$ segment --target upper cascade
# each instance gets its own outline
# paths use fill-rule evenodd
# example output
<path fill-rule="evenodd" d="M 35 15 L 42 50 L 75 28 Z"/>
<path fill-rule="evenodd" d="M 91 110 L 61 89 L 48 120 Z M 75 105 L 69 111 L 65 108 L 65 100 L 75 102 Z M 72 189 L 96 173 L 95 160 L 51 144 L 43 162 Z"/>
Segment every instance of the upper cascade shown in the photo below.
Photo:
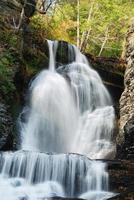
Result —
<path fill-rule="evenodd" d="M 115 151 L 115 147 L 112 142 L 113 131 L 114 127 L 114 111 L 111 98 L 100 77 L 96 71 L 91 68 L 86 58 L 79 50 L 76 46 L 66 43 L 67 47 L 64 53 L 62 48 L 63 42 L 51 41 L 48 40 L 49 52 L 50 59 L 49 60 L 49 70 L 44 70 L 37 75 L 30 86 L 30 104 L 22 113 L 26 118 L 28 120 L 21 120 L 23 117 L 20 116 L 21 133 L 22 137 L 22 149 L 27 150 L 33 150 L 46 152 L 65 153 L 71 152 L 83 154 L 91 158 L 98 159 L 107 157 L 111 152 Z M 63 65 L 60 61 L 60 52 L 62 52 L 61 58 L 67 52 L 68 63 Z"/>
<path fill-rule="evenodd" d="M 48 56 L 52 58 L 50 59 L 49 60 L 49 69 L 50 71 L 54 71 L 55 69 L 56 61 L 55 63 L 56 58 L 56 54 L 58 45 L 58 41 L 54 41 L 48 40 L 47 43 L 48 41 L 49 53 L 50 55 Z"/>

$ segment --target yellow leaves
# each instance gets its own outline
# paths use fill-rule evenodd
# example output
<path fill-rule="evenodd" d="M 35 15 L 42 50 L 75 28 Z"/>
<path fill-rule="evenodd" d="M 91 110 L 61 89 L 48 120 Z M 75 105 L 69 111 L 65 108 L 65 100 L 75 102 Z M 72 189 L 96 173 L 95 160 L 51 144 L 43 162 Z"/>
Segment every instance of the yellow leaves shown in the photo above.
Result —
<path fill-rule="evenodd" d="M 62 26 L 60 27 L 66 30 L 70 29 L 70 28 L 78 26 L 77 25 L 77 23 L 71 20 L 67 20 L 69 21 L 63 21 L 60 25 Z"/>
<path fill-rule="evenodd" d="M 62 21 L 60 22 L 55 30 L 52 30 L 52 33 L 56 39 L 61 40 L 70 41 L 69 34 L 68 35 L 68 30 L 73 29 L 77 28 L 76 27 L 76 22 L 72 21 L 73 20 L 70 20 L 66 21 Z"/>

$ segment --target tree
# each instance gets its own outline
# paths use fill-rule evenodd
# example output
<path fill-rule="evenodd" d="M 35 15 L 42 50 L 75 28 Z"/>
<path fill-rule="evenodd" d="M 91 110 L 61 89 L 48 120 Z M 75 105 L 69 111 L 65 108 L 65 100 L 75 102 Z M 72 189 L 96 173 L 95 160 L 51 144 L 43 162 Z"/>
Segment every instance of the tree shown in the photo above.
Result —
<path fill-rule="evenodd" d="M 38 27 L 38 32 L 42 32 L 42 36 L 47 37 L 50 39 L 55 39 L 64 40 L 72 43 L 77 45 L 84 52 L 88 52 L 95 55 L 103 56 L 115 56 L 120 57 L 122 50 L 122 46 L 127 29 L 129 24 L 129 20 L 133 17 L 134 9 L 134 5 L 132 0 L 97 0 L 57 0 L 54 5 L 45 16 L 41 16 L 37 13 L 32 19 L 33 23 L 33 28 Z"/>
<path fill-rule="evenodd" d="M 80 0 L 77 0 L 77 47 L 81 46 L 80 45 Z"/>
<path fill-rule="evenodd" d="M 126 31 L 128 26 L 129 20 L 133 15 L 134 9 L 134 5 L 132 1 L 128 1 L 124 0 L 120 1 L 114 0 L 113 1 L 107 0 L 85 0 L 81 1 L 80 19 L 81 37 L 81 50 L 84 51 L 88 51 L 96 55 L 107 55 L 111 56 L 112 55 L 117 56 L 121 54 L 122 49 L 122 45 Z M 84 34 L 84 38 L 83 40 L 83 36 Z"/>

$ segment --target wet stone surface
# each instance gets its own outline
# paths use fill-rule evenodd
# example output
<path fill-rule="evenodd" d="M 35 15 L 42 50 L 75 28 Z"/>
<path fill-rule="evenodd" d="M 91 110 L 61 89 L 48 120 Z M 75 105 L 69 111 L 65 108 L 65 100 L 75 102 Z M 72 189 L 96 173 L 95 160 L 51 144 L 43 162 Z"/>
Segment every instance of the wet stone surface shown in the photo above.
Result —
<path fill-rule="evenodd" d="M 0 150 L 6 151 L 7 150 L 11 150 L 13 147 L 13 137 L 12 133 L 13 125 L 12 118 L 8 111 L 7 107 L 2 103 L 0 103 Z"/>

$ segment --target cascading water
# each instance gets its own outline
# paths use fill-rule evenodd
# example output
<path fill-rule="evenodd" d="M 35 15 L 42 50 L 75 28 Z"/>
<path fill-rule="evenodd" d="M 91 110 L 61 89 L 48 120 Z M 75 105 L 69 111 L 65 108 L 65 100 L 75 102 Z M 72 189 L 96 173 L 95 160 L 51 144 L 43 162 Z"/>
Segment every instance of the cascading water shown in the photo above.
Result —
<path fill-rule="evenodd" d="M 49 53 L 51 58 L 50 60 L 49 58 L 49 70 L 53 72 L 55 71 L 55 59 L 56 61 L 55 57 L 56 59 L 56 54 L 58 45 L 58 41 L 54 41 L 48 40 Z"/>
<path fill-rule="evenodd" d="M 30 104 L 25 108 L 20 116 L 21 134 L 22 138 L 21 149 L 23 150 L 14 153 L 10 152 L 0 154 L 0 195 L 5 200 L 9 199 L 9 195 L 11 200 L 44 200 L 44 198 L 57 196 L 66 197 L 77 197 L 93 200 L 104 200 L 114 195 L 108 191 L 108 174 L 106 171 L 106 166 L 103 162 L 91 160 L 89 158 L 97 159 L 104 158 L 114 150 L 114 146 L 112 143 L 112 136 L 114 125 L 114 112 L 111 99 L 99 76 L 89 65 L 85 56 L 81 54 L 79 50 L 74 45 L 68 45 L 68 59 L 69 63 L 63 66 L 56 63 L 56 56 L 58 49 L 58 42 L 48 41 L 50 61 L 48 70 L 44 70 L 36 76 L 30 86 Z"/>

